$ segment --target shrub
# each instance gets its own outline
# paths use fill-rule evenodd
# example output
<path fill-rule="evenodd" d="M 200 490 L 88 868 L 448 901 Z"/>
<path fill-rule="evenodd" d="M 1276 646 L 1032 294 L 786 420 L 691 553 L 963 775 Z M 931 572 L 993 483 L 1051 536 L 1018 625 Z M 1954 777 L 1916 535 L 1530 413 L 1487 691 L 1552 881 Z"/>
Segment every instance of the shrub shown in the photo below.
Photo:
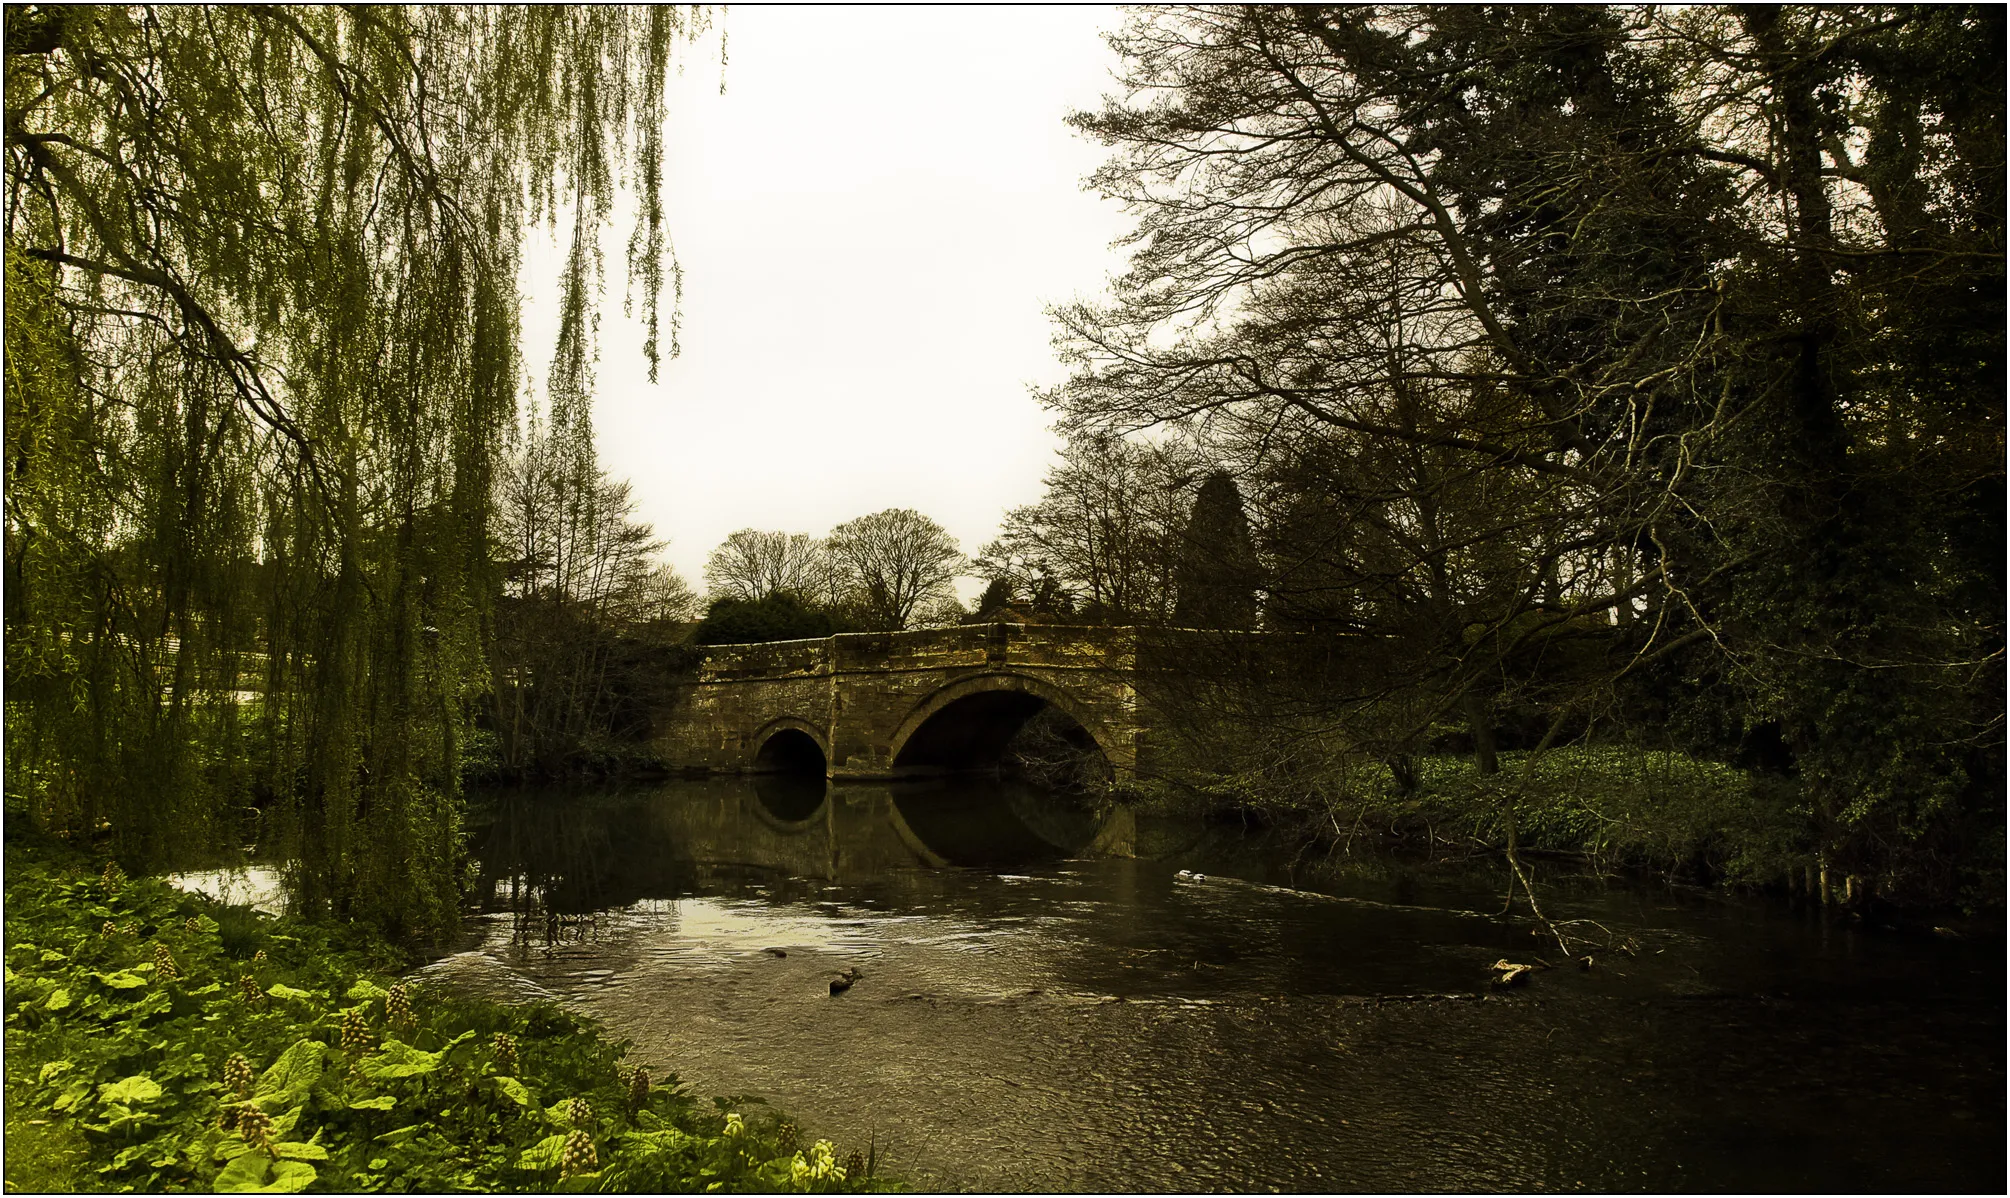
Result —
<path fill-rule="evenodd" d="M 826 637 L 849 629 L 849 625 L 827 610 L 810 604 L 785 590 L 757 600 L 719 599 L 710 605 L 693 638 L 697 644 L 738 644 Z"/>

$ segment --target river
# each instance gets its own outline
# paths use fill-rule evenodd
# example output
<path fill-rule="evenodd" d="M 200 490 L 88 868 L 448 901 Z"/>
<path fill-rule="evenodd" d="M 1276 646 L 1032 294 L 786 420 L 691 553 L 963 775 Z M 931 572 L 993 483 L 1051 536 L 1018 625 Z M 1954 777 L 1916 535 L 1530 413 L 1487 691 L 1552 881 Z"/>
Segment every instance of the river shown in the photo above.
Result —
<path fill-rule="evenodd" d="M 836 787 L 784 779 L 711 779 L 616 789 L 496 795 L 474 823 L 486 905 L 459 950 L 425 973 L 494 996 L 552 996 L 598 1018 L 658 1075 L 670 1070 L 700 1093 L 762 1096 L 843 1149 L 875 1142 L 884 1167 L 919 1189 L 994 1191 L 1527 1191 L 1998 1191 L 2005 1185 L 2003 944 L 1880 929 L 1774 903 L 1581 877 L 1546 864 L 1537 883 L 1546 913 L 1585 935 L 1580 969 L 1518 917 L 1499 918 L 1505 876 L 1495 864 L 1403 862 L 1358 855 L 1308 863 L 1243 828 L 1092 814 L 1026 788 L 986 782 Z M 1492 963 L 1553 963 L 1506 990 L 1489 986 Z M 848 967 L 864 976 L 835 996 L 829 980 Z"/>

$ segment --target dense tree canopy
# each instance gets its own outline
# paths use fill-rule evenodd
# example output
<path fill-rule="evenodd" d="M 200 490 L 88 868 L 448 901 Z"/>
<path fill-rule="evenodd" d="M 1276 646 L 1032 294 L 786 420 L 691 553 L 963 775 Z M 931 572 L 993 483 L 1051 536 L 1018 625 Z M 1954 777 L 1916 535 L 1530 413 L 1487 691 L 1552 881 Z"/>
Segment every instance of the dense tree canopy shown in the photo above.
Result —
<path fill-rule="evenodd" d="M 1795 772 L 1812 807 L 1811 851 L 1860 871 L 1949 885 L 1973 830 L 1993 827 L 2002 787 L 2003 13 L 1984 7 L 1612 8 L 1569 6 L 1242 6 L 1144 11 L 1118 37 L 1128 94 L 1075 121 L 1116 151 L 1095 182 L 1138 215 L 1132 263 L 1110 302 L 1057 312 L 1075 376 L 1050 396 L 1071 432 L 1117 434 L 1170 425 L 1224 455 L 1248 483 L 1265 558 L 1268 619 L 1383 635 L 1430 694 L 1409 730 L 1378 730 L 1383 751 L 1414 745 L 1444 712 L 1461 712 L 1479 741 L 1509 705 L 1541 714 L 1531 734 L 1546 744 L 1600 722 L 1673 728 L 1691 743 Z"/>
<path fill-rule="evenodd" d="M 266 798 L 297 856 L 298 897 L 415 930 L 449 923 L 455 905 L 456 789 L 474 701 L 488 684 L 484 641 L 500 584 L 490 551 L 495 463 L 520 393 L 517 246 L 533 219 L 562 219 L 574 228 L 551 384 L 553 435 L 588 447 L 597 236 L 626 170 L 641 201 L 629 262 L 653 331 L 666 273 L 660 154 L 664 83 L 675 44 L 702 24 L 678 8 L 28 5 L 6 11 L 6 554 L 9 789 L 49 826 L 84 829 L 104 820 L 132 865 L 192 840 L 241 844 L 243 804 Z"/>
<path fill-rule="evenodd" d="M 793 592 L 784 590 L 772 592 L 758 599 L 717 598 L 712 601 L 694 634 L 694 641 L 699 644 L 735 644 L 819 638 L 850 630 L 849 625 L 827 608 L 809 602 Z"/>
<path fill-rule="evenodd" d="M 1209 475 L 1197 492 L 1181 538 L 1174 581 L 1177 599 L 1173 617 L 1175 623 L 1190 628 L 1251 629 L 1257 626 L 1256 565 L 1249 525 L 1238 486 L 1229 474 L 1218 471 Z"/>

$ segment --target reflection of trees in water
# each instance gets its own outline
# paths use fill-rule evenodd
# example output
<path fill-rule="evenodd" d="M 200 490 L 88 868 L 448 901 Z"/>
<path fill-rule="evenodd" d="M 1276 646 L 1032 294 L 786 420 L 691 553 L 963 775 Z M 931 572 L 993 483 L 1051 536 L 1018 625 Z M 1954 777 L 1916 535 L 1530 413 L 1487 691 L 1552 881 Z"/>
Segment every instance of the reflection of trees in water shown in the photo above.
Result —
<path fill-rule="evenodd" d="M 668 784 L 614 793 L 551 788 L 491 792 L 481 809 L 488 821 L 475 829 L 475 857 L 480 872 L 476 897 L 490 910 L 509 913 L 525 941 L 557 944 L 588 940 L 600 934 L 593 913 L 628 907 L 640 901 L 704 894 L 767 893 L 786 875 L 829 878 L 832 834 L 822 814 L 824 785 L 820 778 L 808 787 L 782 779 L 733 778 Z"/>
<path fill-rule="evenodd" d="M 511 945 L 519 947 L 540 947 L 548 953 L 561 945 L 569 943 L 590 943 L 599 941 L 599 919 L 597 913 L 562 915 L 548 908 L 525 907 L 520 909 L 513 908 Z"/>
<path fill-rule="evenodd" d="M 474 851 L 480 873 L 479 892 L 487 908 L 511 913 L 513 943 L 551 948 L 560 944 L 589 942 L 599 936 L 599 911 L 631 902 L 630 865 L 638 837 L 646 837 L 646 821 L 639 818 L 634 804 L 563 793 L 522 790 L 493 793 L 487 806 L 491 818 Z"/>
<path fill-rule="evenodd" d="M 553 891 L 560 888 L 560 879 L 547 872 L 518 868 L 510 870 L 506 877 L 494 877 L 488 891 L 490 909 L 505 909 L 511 916 L 511 945 L 519 947 L 540 947 L 548 952 L 561 944 L 594 942 L 598 940 L 599 916 L 597 911 L 563 912 L 547 900 Z"/>

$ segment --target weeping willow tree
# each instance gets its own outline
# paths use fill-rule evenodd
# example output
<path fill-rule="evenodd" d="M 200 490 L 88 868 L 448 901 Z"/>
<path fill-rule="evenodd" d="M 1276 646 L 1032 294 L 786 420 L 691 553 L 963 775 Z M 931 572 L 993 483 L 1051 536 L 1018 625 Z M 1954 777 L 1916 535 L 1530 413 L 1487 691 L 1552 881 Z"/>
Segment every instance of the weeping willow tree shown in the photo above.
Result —
<path fill-rule="evenodd" d="M 655 371 L 667 278 L 661 138 L 667 69 L 706 18 L 677 8 L 521 7 L 47 6 L 9 7 L 6 16 L 6 719 L 10 807 L 57 833 L 104 836 L 129 868 L 152 868 L 258 835 L 289 854 L 300 904 L 413 934 L 447 927 L 457 906 L 459 763 L 475 702 L 487 686 L 486 643 L 498 582 L 490 546 L 494 462 L 524 386 L 518 307 L 519 244 L 527 226 L 552 221 L 572 226 L 551 392 L 555 418 L 581 428 L 591 384 L 599 235 L 624 184 L 640 198 L 628 261 Z"/>

